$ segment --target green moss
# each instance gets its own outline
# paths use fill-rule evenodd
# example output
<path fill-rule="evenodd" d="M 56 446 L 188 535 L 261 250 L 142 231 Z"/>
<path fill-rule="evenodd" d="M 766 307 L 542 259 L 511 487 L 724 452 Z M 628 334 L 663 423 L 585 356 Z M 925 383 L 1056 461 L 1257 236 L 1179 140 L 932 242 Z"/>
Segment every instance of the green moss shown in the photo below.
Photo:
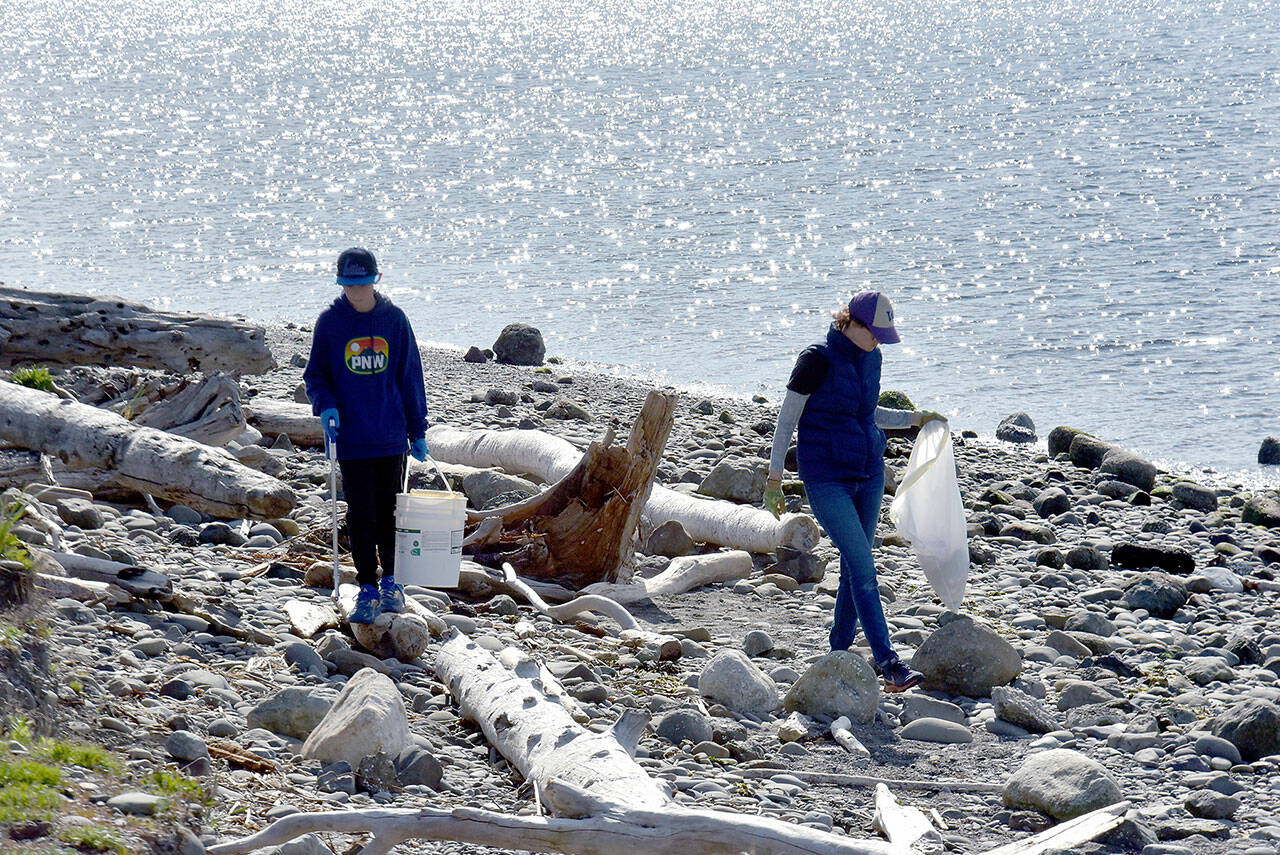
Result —
<path fill-rule="evenodd" d="M 53 380 L 47 368 L 43 366 L 32 366 L 16 369 L 12 375 L 12 382 L 19 385 L 48 392 L 52 392 L 54 388 Z"/>
<path fill-rule="evenodd" d="M 82 852 L 105 853 L 114 853 L 114 855 L 128 855 L 129 851 L 124 841 L 113 830 L 93 825 L 65 827 L 58 835 L 61 840 Z"/>
<path fill-rule="evenodd" d="M 883 390 L 879 396 L 878 405 L 889 409 L 914 411 L 917 408 L 905 393 L 897 390 Z"/>

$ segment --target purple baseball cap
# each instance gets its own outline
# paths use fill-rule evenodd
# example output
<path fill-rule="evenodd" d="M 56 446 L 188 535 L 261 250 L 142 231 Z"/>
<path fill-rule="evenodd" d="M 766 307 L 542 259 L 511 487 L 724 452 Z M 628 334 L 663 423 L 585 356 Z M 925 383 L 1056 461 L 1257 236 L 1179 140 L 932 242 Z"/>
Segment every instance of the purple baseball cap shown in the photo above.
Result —
<path fill-rule="evenodd" d="M 857 294 L 850 300 L 848 308 L 851 317 L 859 321 L 869 329 L 878 342 L 886 344 L 900 343 L 900 338 L 894 326 L 894 314 L 892 304 L 886 296 L 877 291 L 864 291 Z"/>

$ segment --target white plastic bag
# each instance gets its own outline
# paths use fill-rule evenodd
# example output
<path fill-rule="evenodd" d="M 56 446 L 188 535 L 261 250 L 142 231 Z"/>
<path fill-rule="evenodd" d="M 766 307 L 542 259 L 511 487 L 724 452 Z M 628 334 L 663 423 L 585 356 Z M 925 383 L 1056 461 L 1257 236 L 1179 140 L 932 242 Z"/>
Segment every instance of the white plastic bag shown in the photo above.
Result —
<path fill-rule="evenodd" d="M 945 606 L 957 611 L 963 599 L 969 566 L 966 524 L 957 480 L 949 425 L 940 420 L 932 420 L 922 427 L 915 442 L 905 474 L 890 507 L 890 516 L 899 534 L 911 544 L 928 581 Z"/>

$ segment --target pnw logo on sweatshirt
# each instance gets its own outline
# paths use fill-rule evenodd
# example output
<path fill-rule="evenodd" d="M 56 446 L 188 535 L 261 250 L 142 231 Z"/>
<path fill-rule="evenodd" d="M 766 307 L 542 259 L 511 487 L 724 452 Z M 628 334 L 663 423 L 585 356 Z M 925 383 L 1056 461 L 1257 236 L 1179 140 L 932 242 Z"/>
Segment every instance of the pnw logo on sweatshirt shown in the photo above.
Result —
<path fill-rule="evenodd" d="M 383 337 L 364 337 L 351 340 L 346 346 L 344 353 L 346 365 L 353 374 L 368 375 L 383 372 L 389 365 L 389 345 Z"/>

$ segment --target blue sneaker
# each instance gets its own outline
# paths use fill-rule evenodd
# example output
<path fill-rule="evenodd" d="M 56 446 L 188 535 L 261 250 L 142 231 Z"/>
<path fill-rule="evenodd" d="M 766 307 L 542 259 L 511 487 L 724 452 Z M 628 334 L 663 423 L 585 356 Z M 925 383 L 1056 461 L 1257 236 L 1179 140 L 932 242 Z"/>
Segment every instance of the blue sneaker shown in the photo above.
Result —
<path fill-rule="evenodd" d="M 355 606 L 348 619 L 350 623 L 359 623 L 366 624 L 373 623 L 377 616 L 379 609 L 379 596 L 377 588 L 373 585 L 365 584 L 360 586 Z"/>
<path fill-rule="evenodd" d="M 394 613 L 400 613 L 404 611 L 405 605 L 403 587 L 395 582 L 394 577 L 384 575 L 379 582 L 379 603 L 381 612 Z"/>

